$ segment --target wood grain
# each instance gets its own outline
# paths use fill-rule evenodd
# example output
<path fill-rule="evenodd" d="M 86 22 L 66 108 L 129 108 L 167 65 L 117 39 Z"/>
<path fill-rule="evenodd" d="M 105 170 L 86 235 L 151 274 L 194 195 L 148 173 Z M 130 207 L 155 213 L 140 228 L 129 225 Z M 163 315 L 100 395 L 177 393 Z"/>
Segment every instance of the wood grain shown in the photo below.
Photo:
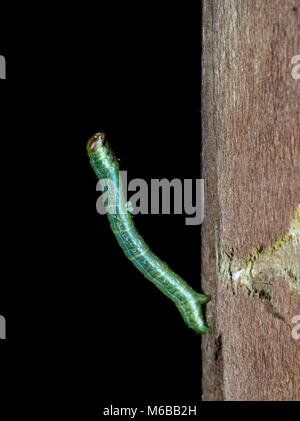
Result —
<path fill-rule="evenodd" d="M 239 285 L 236 292 L 222 279 L 219 261 L 231 255 L 242 261 L 259 246 L 266 248 L 287 233 L 300 200 L 300 79 L 296 80 L 292 77 L 292 57 L 300 54 L 300 0 L 203 0 L 202 115 L 203 149 L 202 154 L 202 176 L 206 182 L 205 217 L 202 229 L 202 287 L 205 292 L 213 296 L 212 302 L 207 306 L 207 322 L 214 330 L 213 335 L 204 337 L 202 346 L 203 360 L 203 400 L 300 400 L 300 340 L 293 340 L 288 322 L 295 315 L 300 314 L 300 295 L 292 290 L 286 280 L 274 277 L 268 299 L 257 294 L 250 295 L 244 286 Z M 297 251 L 300 265 L 300 251 L 298 246 Z"/>

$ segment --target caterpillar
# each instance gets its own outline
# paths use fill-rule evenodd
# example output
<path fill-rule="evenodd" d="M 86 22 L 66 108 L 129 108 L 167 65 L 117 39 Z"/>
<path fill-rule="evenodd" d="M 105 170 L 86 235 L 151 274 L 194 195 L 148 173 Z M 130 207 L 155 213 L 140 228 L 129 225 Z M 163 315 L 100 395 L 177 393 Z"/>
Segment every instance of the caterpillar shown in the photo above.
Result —
<path fill-rule="evenodd" d="M 202 305 L 208 302 L 211 298 L 207 295 L 198 293 L 190 286 L 178 275 L 170 269 L 166 263 L 161 260 L 153 253 L 148 245 L 139 233 L 134 225 L 128 204 L 126 202 L 121 179 L 119 179 L 119 164 L 107 142 L 104 133 L 100 132 L 89 139 L 87 146 L 87 150 L 90 163 L 94 171 L 100 182 L 108 179 L 112 181 L 114 187 L 113 192 L 115 203 L 113 209 L 106 200 L 104 204 L 111 229 L 126 256 L 140 272 L 160 290 L 164 294 L 173 301 L 187 325 L 199 334 L 211 333 L 211 329 L 205 324 L 202 309 Z M 106 192 L 108 187 L 102 186 Z"/>

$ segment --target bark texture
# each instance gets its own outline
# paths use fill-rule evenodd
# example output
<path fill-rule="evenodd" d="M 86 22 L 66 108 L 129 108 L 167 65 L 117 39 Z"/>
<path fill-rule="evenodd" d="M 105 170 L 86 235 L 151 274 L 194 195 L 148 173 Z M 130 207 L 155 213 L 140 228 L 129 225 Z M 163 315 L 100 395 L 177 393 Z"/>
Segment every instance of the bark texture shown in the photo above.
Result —
<path fill-rule="evenodd" d="M 293 337 L 293 317 L 300 314 L 300 245 L 299 241 L 300 165 L 300 80 L 292 77 L 292 58 L 300 53 L 300 0 L 203 0 L 202 112 L 203 149 L 202 154 L 202 176 L 206 181 L 205 217 L 202 229 L 202 285 L 204 292 L 214 297 L 207 307 L 207 320 L 214 333 L 203 337 L 203 400 L 300 400 L 300 340 Z"/>

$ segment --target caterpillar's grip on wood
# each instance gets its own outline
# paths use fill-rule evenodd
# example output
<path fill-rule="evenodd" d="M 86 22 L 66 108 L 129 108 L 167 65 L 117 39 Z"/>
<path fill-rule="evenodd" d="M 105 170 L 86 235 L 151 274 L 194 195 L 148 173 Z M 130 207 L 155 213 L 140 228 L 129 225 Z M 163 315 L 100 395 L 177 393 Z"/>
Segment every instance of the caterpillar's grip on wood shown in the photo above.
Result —
<path fill-rule="evenodd" d="M 106 179 L 111 179 L 114 185 L 115 205 L 113 210 L 109 207 L 106 208 L 110 226 L 120 246 L 127 257 L 140 272 L 174 302 L 187 325 L 198 333 L 210 333 L 211 329 L 205 325 L 201 306 L 210 300 L 209 296 L 195 292 L 182 278 L 171 270 L 166 263 L 161 260 L 152 252 L 147 244 L 136 229 L 127 205 L 125 201 L 123 189 L 119 177 L 119 165 L 108 145 L 106 141 L 103 133 L 98 133 L 88 141 L 87 150 L 91 165 L 100 181 Z"/>

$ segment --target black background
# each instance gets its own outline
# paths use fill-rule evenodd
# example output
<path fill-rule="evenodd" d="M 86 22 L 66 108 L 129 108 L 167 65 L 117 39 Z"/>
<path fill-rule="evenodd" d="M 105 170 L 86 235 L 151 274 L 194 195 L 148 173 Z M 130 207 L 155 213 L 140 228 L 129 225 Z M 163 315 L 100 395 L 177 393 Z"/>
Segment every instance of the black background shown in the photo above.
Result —
<path fill-rule="evenodd" d="M 2 408 L 6 405 L 11 418 L 15 412 L 44 416 L 51 413 L 71 419 L 74 413 L 84 419 L 98 419 L 105 406 L 143 407 L 148 404 L 198 404 L 201 411 L 211 411 L 214 406 L 201 403 L 201 338 L 185 326 L 175 306 L 135 269 L 124 256 L 110 231 L 106 217 L 96 214 L 96 178 L 89 164 L 86 152 L 86 142 L 96 131 L 104 131 L 128 178 L 142 178 L 149 182 L 153 178 L 200 178 L 201 128 L 200 99 L 201 83 L 201 4 L 178 4 L 163 8 L 158 5 L 124 3 L 101 9 L 86 4 L 68 9 L 50 8 L 32 12 L 27 8 L 24 15 L 32 20 L 22 19 L 23 10 L 1 16 L 1 41 L 10 40 L 0 51 L 7 59 L 7 81 L 1 81 L 1 111 L 3 190 L 7 187 L 7 180 L 14 180 L 7 194 L 18 203 L 2 207 L 13 218 L 4 220 L 8 234 L 5 241 L 5 258 L 8 270 L 1 287 L 0 312 L 7 319 L 7 340 L 1 341 L 2 377 Z M 133 220 L 153 250 L 196 289 L 200 290 L 200 226 L 185 226 L 185 215 L 136 215 Z M 25 170 L 15 161 L 20 157 Z"/>
<path fill-rule="evenodd" d="M 186 327 L 175 306 L 138 272 L 124 256 L 110 231 L 106 217 L 96 214 L 96 178 L 89 164 L 86 152 L 86 142 L 96 131 L 103 130 L 120 161 L 121 169 L 127 170 L 129 179 L 142 178 L 149 182 L 153 178 L 200 178 L 201 124 L 200 110 L 201 6 L 163 8 L 125 4 L 113 10 L 73 10 L 70 16 L 57 14 L 53 20 L 35 20 L 34 31 L 30 24 L 12 28 L 7 26 L 4 32 L 11 42 L 9 48 L 1 50 L 7 61 L 7 81 L 1 81 L 4 133 L 17 147 L 19 155 L 23 152 L 34 158 L 25 173 L 17 173 L 20 207 L 17 212 L 24 233 L 14 235 L 7 248 L 15 258 L 1 298 L 1 313 L 7 319 L 7 340 L 1 344 L 7 362 L 5 396 L 22 396 L 20 405 L 25 413 L 38 404 L 51 412 L 59 401 L 67 411 L 81 413 L 86 417 L 98 417 L 105 406 L 139 406 L 149 404 L 199 403 L 201 398 L 201 338 Z M 185 215 L 139 215 L 134 217 L 136 225 L 153 250 L 196 289 L 200 290 L 200 226 L 185 226 Z M 21 408 L 9 403 L 11 413 Z"/>

